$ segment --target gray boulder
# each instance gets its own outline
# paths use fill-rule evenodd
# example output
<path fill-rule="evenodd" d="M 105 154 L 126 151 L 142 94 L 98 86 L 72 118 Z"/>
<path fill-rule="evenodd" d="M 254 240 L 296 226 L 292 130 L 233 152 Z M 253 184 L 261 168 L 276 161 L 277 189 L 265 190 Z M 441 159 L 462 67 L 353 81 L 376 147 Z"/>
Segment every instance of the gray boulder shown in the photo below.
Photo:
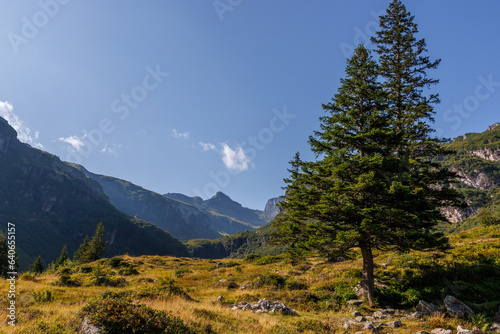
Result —
<path fill-rule="evenodd" d="M 427 301 L 420 300 L 417 306 L 416 307 L 416 311 L 419 312 L 429 315 L 438 311 L 439 309 L 439 307 L 431 303 L 425 302 Z"/>
<path fill-rule="evenodd" d="M 457 328 L 457 334 L 474 334 L 473 331 L 466 329 L 459 325 Z"/>
<path fill-rule="evenodd" d="M 80 329 L 79 334 L 98 334 L 102 333 L 102 329 L 92 324 L 88 318 L 84 318 L 81 325 Z"/>
<path fill-rule="evenodd" d="M 465 304 L 459 300 L 452 296 L 448 295 L 449 296 L 446 296 L 444 300 L 444 304 L 448 313 L 451 315 L 457 316 L 459 317 L 468 318 L 474 314 L 473 310 Z"/>
<path fill-rule="evenodd" d="M 431 334 L 453 334 L 453 331 L 451 330 L 440 328 L 435 328 L 437 329 L 433 329 L 430 333 Z"/>
<path fill-rule="evenodd" d="M 489 327 L 488 331 L 491 332 L 496 333 L 500 333 L 500 324 L 498 323 L 494 323 Z"/>

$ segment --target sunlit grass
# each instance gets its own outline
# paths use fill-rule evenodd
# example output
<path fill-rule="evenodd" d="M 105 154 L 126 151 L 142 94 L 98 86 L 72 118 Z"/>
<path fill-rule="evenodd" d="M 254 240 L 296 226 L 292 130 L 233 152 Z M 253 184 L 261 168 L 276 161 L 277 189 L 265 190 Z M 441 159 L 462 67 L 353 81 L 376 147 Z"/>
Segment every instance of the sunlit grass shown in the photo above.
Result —
<path fill-rule="evenodd" d="M 124 255 L 124 261 L 135 266 L 139 274 L 122 276 L 118 274 L 119 269 L 108 267 L 105 259 L 88 265 L 94 270 L 99 270 L 99 274 L 84 273 L 80 267 L 73 268 L 72 276 L 77 277 L 82 286 L 74 287 L 53 285 L 61 278 L 59 274 L 52 272 L 32 277 L 19 278 L 16 283 L 16 295 L 17 318 L 15 329 L 8 325 L 6 307 L 0 307 L 0 333 L 77 333 L 81 320 L 81 309 L 93 298 L 106 291 L 128 292 L 133 301 L 180 318 L 186 324 L 202 332 L 221 333 L 343 333 L 341 317 L 350 317 L 352 311 L 343 304 L 347 298 L 353 297 L 352 288 L 359 281 L 362 265 L 360 258 L 336 263 L 327 263 L 319 259 L 310 259 L 305 263 L 293 266 L 283 258 L 278 262 L 262 265 L 243 260 L 207 260 L 153 256 L 132 257 Z M 414 252 L 406 254 L 377 252 L 377 286 L 395 289 L 406 279 L 413 279 L 430 274 L 426 270 L 437 263 L 450 274 L 467 273 L 467 266 L 479 263 L 487 270 L 499 270 L 500 263 L 496 259 L 500 257 L 499 240 L 499 227 L 488 227 L 462 232 L 450 238 L 454 248 L 446 253 L 426 253 Z M 233 311 L 229 305 L 241 301 L 254 303 L 263 298 L 281 301 L 298 311 L 299 316 L 287 316 L 276 314 L 258 314 L 248 311 Z M 455 329 L 458 324 L 472 329 L 473 323 L 437 314 L 425 320 L 405 320 L 403 328 L 391 329 L 392 333 L 414 333 L 422 329 L 431 330 L 434 325 Z M 96 282 L 94 277 L 102 274 L 112 281 L 121 277 L 126 282 L 124 286 L 91 286 Z M 161 292 L 161 285 L 172 281 L 189 296 Z M 6 306 L 9 282 L 0 280 L 0 303 Z M 248 289 L 227 288 L 232 281 L 238 286 L 249 285 Z M 398 298 L 413 297 L 409 292 L 399 291 Z M 494 308 L 496 303 L 486 300 L 485 308 Z M 219 296 L 223 296 L 225 306 L 215 301 Z M 361 311 L 366 313 L 373 310 L 362 306 Z M 217 268 L 219 262 L 231 264 Z M 488 317 L 478 319 L 487 323 Z M 482 289 L 471 285 L 470 289 Z M 269 281 L 261 281 L 265 276 Z"/>

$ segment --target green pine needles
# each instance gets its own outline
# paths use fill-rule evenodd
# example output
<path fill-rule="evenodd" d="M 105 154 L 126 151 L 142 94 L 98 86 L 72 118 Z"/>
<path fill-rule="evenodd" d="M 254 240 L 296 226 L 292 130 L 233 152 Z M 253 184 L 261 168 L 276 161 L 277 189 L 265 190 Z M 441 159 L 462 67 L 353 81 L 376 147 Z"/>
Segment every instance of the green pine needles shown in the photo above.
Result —
<path fill-rule="evenodd" d="M 74 254 L 74 261 L 82 263 L 86 263 L 94 261 L 101 259 L 103 254 L 106 249 L 106 242 L 104 239 L 104 234 L 105 230 L 102 222 L 97 225 L 94 235 L 91 240 L 87 235 L 84 239 L 78 250 Z"/>
<path fill-rule="evenodd" d="M 282 209 L 275 222 L 279 229 L 278 242 L 289 246 L 289 252 L 296 256 L 319 255 L 332 259 L 345 254 L 354 247 L 360 247 L 363 258 L 363 285 L 370 305 L 374 304 L 373 250 L 397 250 L 446 248 L 448 240 L 434 230 L 436 224 L 446 220 L 439 208 L 447 206 L 462 207 L 462 202 L 457 192 L 449 186 L 456 179 L 456 175 L 433 161 L 433 157 L 449 153 L 442 148 L 445 140 L 432 137 L 433 105 L 440 101 L 436 93 L 425 94 L 426 90 L 439 81 L 427 77 L 427 71 L 436 68 L 440 61 L 431 61 L 423 54 L 427 51 L 425 41 L 416 39 L 417 26 L 401 1 L 393 0 L 385 15 L 380 18 L 380 29 L 373 41 L 377 47 L 378 60 L 373 58 L 370 51 L 361 44 L 347 62 L 345 77 L 331 102 L 322 106 L 326 115 L 320 118 L 320 130 L 310 137 L 309 144 L 316 157 L 315 161 L 302 161 L 298 153 L 291 162 L 290 177 L 284 180 L 287 184 L 285 200 L 279 205 Z"/>

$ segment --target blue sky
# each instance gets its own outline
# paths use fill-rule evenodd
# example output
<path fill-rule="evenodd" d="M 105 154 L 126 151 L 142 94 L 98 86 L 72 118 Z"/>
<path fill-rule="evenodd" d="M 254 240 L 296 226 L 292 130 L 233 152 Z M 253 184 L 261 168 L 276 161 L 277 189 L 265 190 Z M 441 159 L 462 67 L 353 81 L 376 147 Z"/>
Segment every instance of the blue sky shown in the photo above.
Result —
<path fill-rule="evenodd" d="M 162 1 L 74 0 L 2 1 L 0 5 L 0 114 L 18 129 L 20 139 L 66 160 L 81 163 L 92 172 L 119 177 L 160 193 L 177 192 L 209 198 L 217 191 L 222 191 L 245 206 L 262 209 L 267 199 L 282 194 L 283 178 L 287 176 L 288 162 L 297 150 L 311 159 L 307 139 L 318 126 L 322 103 L 328 103 L 335 93 L 344 74 L 346 57 L 358 42 L 366 42 L 377 26 L 377 17 L 390 1 L 368 0 L 348 1 L 248 0 Z M 405 3 L 419 25 L 420 36 L 427 40 L 430 58 L 443 58 L 440 68 L 430 75 L 441 80 L 437 88 L 442 101 L 437 107 L 435 128 L 441 136 L 454 137 L 467 132 L 479 132 L 500 119 L 500 43 L 498 39 L 500 1 L 448 1 L 412 0 Z"/>

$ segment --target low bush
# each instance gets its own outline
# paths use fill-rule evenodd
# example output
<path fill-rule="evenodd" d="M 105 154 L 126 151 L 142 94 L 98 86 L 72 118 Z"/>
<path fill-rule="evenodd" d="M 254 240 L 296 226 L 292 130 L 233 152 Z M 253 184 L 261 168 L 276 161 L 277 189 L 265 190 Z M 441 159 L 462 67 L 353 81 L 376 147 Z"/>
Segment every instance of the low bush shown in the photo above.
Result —
<path fill-rule="evenodd" d="M 77 287 L 82 285 L 80 281 L 76 279 L 73 279 L 71 275 L 65 274 L 64 274 L 60 276 L 59 279 L 52 283 L 54 285 L 58 286 L 73 287 Z"/>
<path fill-rule="evenodd" d="M 94 298 L 84 306 L 81 313 L 82 317 L 88 317 L 91 322 L 98 326 L 102 326 L 102 334 L 135 334 L 139 333 L 158 334 L 170 333 L 175 334 L 186 334 L 195 333 L 195 331 L 185 324 L 180 318 L 172 316 L 163 311 L 155 310 L 144 305 L 135 303 L 128 297 L 122 295 L 110 293 L 105 293 L 102 295 Z"/>

